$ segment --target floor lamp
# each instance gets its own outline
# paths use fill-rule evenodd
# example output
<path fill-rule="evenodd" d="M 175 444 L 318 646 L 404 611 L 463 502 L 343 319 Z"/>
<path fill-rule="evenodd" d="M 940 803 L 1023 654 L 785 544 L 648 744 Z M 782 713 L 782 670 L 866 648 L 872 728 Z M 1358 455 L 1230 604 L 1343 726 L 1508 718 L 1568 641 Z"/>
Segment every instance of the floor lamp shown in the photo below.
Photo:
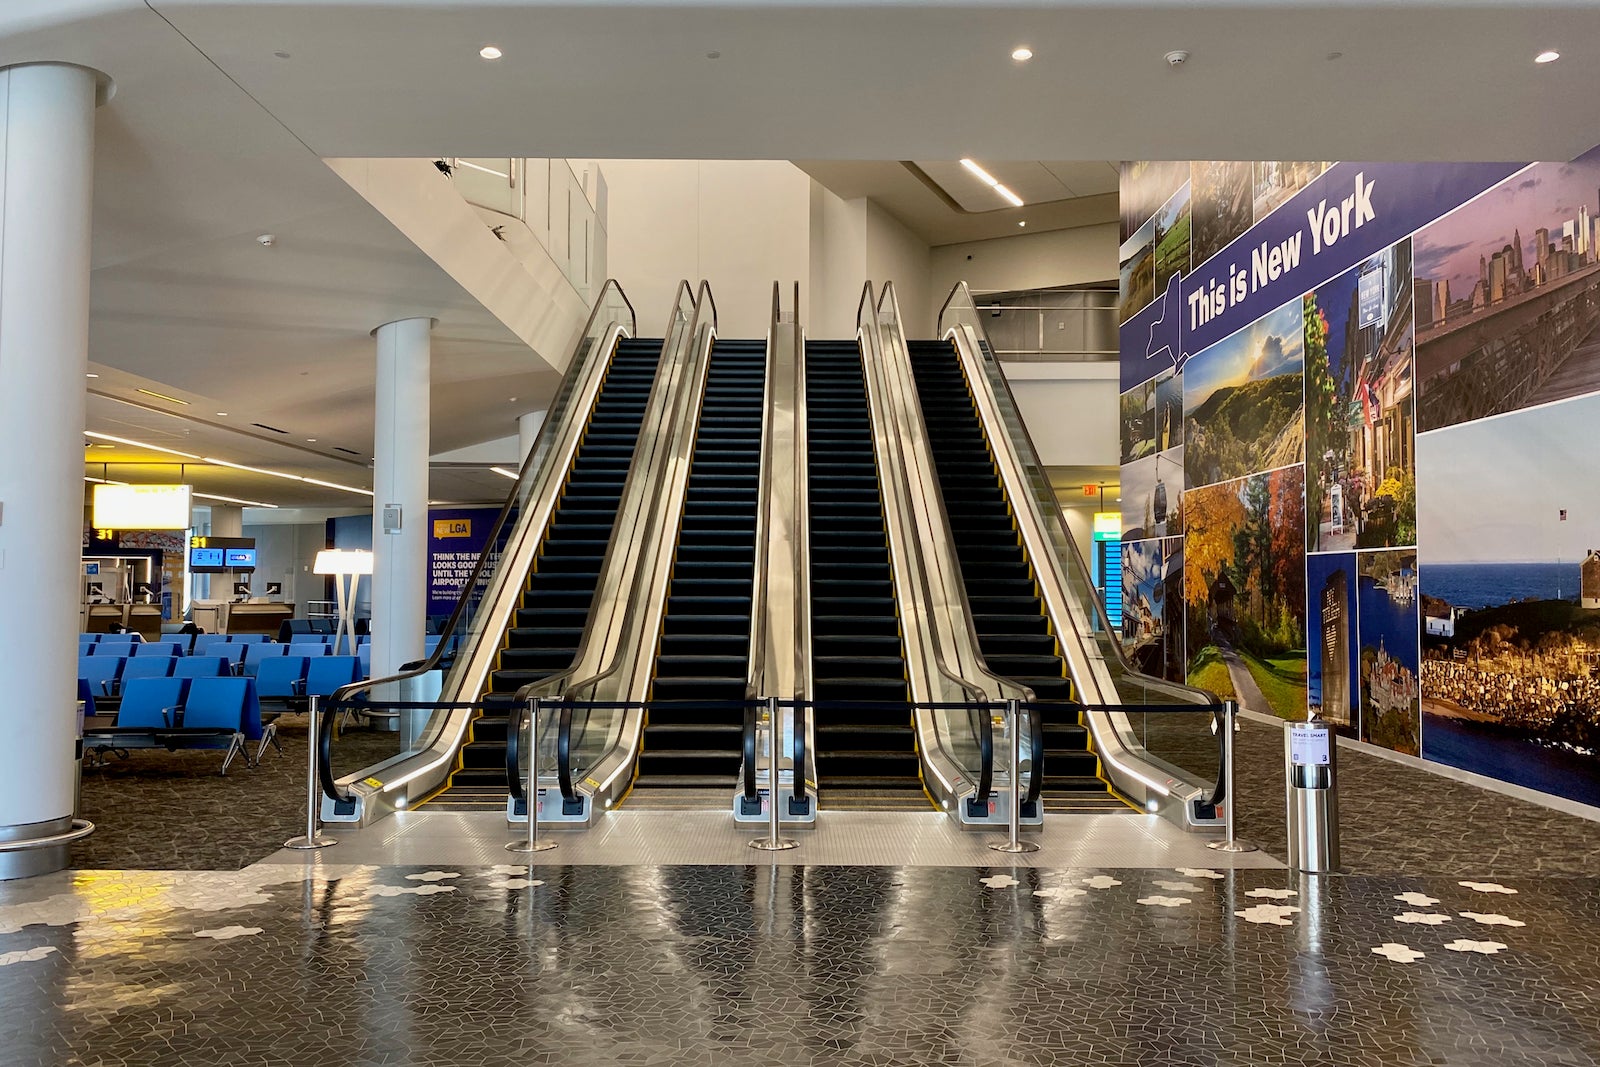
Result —
<path fill-rule="evenodd" d="M 333 652 L 340 655 L 340 643 L 347 635 L 349 654 L 354 655 L 356 651 L 354 627 L 355 589 L 359 576 L 373 574 L 373 552 L 366 550 L 344 550 L 331 549 L 318 551 L 313 570 L 316 574 L 334 576 L 338 621 Z"/>

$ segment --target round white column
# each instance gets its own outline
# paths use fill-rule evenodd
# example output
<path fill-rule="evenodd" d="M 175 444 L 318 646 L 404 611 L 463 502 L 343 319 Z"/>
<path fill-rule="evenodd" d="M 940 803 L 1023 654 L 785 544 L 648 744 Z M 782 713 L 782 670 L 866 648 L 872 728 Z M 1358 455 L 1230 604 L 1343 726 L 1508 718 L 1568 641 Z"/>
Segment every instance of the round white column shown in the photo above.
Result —
<path fill-rule="evenodd" d="M 518 418 L 518 429 L 521 461 L 525 463 L 533 448 L 546 417 L 547 411 L 543 409 L 522 414 Z"/>
<path fill-rule="evenodd" d="M 377 354 L 373 526 L 374 567 L 371 590 L 372 662 L 373 678 L 396 673 L 402 663 L 423 658 L 426 611 L 430 413 L 431 318 L 411 318 L 382 325 L 375 332 Z M 398 506 L 399 529 L 389 528 L 385 513 Z"/>
<path fill-rule="evenodd" d="M 0 70 L 0 605 L 0 808 L 0 840 L 38 839 L 70 830 L 75 800 L 75 709 L 80 547 L 84 521 L 83 442 L 88 333 L 93 144 L 97 75 L 85 68 L 56 64 L 30 64 Z M 0 877 L 21 877 L 66 867 L 66 847 L 0 852 Z"/>

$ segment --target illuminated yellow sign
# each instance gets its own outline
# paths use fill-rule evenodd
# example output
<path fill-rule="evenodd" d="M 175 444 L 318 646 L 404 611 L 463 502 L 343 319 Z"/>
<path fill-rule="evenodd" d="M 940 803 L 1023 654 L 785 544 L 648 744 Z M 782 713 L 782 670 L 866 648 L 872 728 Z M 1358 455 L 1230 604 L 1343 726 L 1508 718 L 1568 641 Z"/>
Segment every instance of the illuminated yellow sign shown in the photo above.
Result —
<path fill-rule="evenodd" d="M 92 492 L 93 512 L 92 525 L 98 529 L 129 531 L 152 530 L 187 530 L 191 524 L 191 487 L 184 485 L 122 485 L 96 484 Z"/>
<path fill-rule="evenodd" d="M 433 524 L 433 538 L 438 539 L 471 537 L 472 519 L 434 519 Z"/>
<path fill-rule="evenodd" d="M 1094 522 L 1093 529 L 1095 540 L 1111 540 L 1120 539 L 1122 527 L 1121 512 L 1096 512 L 1093 518 Z"/>

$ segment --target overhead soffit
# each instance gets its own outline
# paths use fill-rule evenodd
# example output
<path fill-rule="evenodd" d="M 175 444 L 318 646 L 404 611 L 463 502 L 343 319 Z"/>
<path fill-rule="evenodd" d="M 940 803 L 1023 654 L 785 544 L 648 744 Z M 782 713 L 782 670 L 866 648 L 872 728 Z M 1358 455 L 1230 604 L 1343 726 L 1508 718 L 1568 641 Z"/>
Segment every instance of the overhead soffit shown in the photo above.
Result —
<path fill-rule="evenodd" d="M 934 243 L 999 236 L 1004 213 L 917 206 L 927 187 L 895 160 L 1033 161 L 1004 181 L 1087 192 L 1102 161 L 1123 158 L 1571 158 L 1591 145 L 1600 70 L 1585 42 L 1600 40 L 1600 11 L 1590 4 L 1409 1 L 1376 9 L 1337 4 L 1056 4 L 1001 7 L 985 3 L 721 3 L 685 8 L 638 2 L 435 4 L 350 0 L 150 0 L 13 0 L 0 7 L 0 64 L 52 57 L 108 71 L 118 88 L 97 121 L 92 359 L 151 383 L 183 384 L 208 405 L 325 440 L 371 441 L 370 328 L 387 318 L 424 311 L 439 318 L 435 368 L 434 437 L 439 449 L 505 433 L 517 409 L 553 382 L 518 362 L 510 335 L 326 170 L 320 156 L 565 155 L 574 157 L 799 158 L 809 172 L 853 166 L 898 170 L 884 207 Z M 1114 193 L 1029 204 L 1040 229 L 1102 221 Z M 1529 58 L 1557 40 L 1569 56 L 1537 70 Z M 487 65 L 475 53 L 491 35 L 507 57 Z M 1177 45 L 1193 57 L 1175 72 L 1160 57 Z M 285 236 L 269 256 L 252 242 L 263 231 Z M 1021 68 L 1006 58 L 1023 41 L 1037 57 Z"/>

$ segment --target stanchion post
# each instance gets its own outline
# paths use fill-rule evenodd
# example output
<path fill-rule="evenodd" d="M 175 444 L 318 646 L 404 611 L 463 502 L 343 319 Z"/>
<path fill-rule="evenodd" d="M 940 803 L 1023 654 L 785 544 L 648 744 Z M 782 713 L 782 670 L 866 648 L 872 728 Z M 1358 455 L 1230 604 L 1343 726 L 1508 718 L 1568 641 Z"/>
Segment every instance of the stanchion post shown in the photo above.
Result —
<path fill-rule="evenodd" d="M 767 838 L 750 841 L 749 846 L 759 850 L 775 852 L 797 848 L 797 841 L 780 838 L 780 812 L 779 751 L 780 747 L 779 702 L 776 697 L 768 697 L 766 703 L 768 726 L 768 774 L 769 829 Z M 801 773 L 800 768 L 796 768 L 794 773 Z"/>
<path fill-rule="evenodd" d="M 530 854 L 554 849 L 558 846 L 556 841 L 543 841 L 539 840 L 538 821 L 539 799 L 537 781 L 537 728 L 539 709 L 539 698 L 530 698 L 527 710 L 529 736 L 528 747 L 528 774 L 525 794 L 528 819 L 528 830 L 526 840 L 509 842 L 504 848 L 509 852 Z"/>
<path fill-rule="evenodd" d="M 1010 777 L 1008 827 L 1008 838 L 1006 842 L 989 845 L 992 850 L 1008 853 L 1029 853 L 1039 850 L 1038 844 L 1020 841 L 1020 807 L 1022 799 L 1020 766 L 1022 721 L 1020 701 L 1013 698 L 1006 701 L 1006 714 L 1010 721 Z"/>
<path fill-rule="evenodd" d="M 1224 787 L 1224 839 L 1207 843 L 1207 848 L 1227 853 L 1241 853 L 1257 851 L 1258 846 L 1236 839 L 1234 814 L 1237 799 L 1235 776 L 1235 732 L 1237 728 L 1238 703 L 1232 699 L 1223 702 L 1222 766 L 1218 771 L 1223 775 Z"/>
<path fill-rule="evenodd" d="M 308 770 L 306 835 L 286 840 L 284 847 L 299 850 L 316 850 L 337 844 L 338 840 L 318 834 L 319 782 L 318 758 L 320 743 L 320 732 L 319 697 L 311 694 L 308 698 Z"/>

